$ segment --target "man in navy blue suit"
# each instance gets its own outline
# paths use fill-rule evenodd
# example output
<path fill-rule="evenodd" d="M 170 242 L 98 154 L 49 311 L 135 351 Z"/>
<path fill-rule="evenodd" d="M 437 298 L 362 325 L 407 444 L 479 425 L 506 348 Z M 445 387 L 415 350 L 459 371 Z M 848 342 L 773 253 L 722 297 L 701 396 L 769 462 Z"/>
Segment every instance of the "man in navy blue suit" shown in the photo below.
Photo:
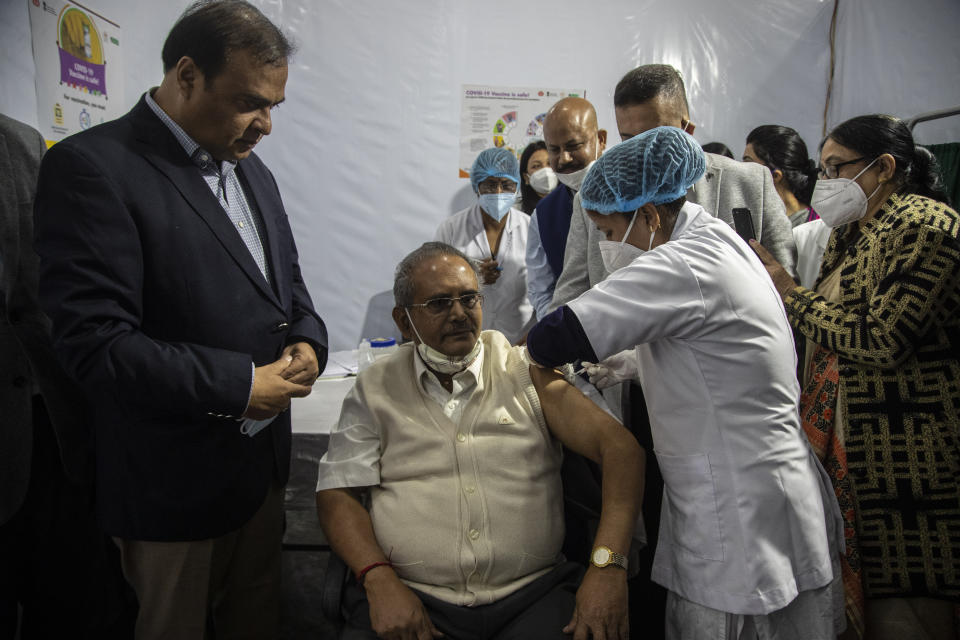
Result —
<path fill-rule="evenodd" d="M 120 547 L 124 572 L 141 602 L 136 637 L 202 638 L 210 625 L 219 637 L 273 637 L 277 634 L 283 489 L 290 466 L 290 398 L 307 395 L 326 360 L 326 331 L 313 306 L 301 276 L 295 244 L 274 178 L 251 149 L 271 131 L 271 110 L 283 100 L 291 46 L 278 28 L 246 1 L 222 0 L 191 5 L 171 30 L 163 47 L 164 78 L 126 116 L 58 142 L 43 159 L 35 211 L 42 305 L 52 319 L 55 350 L 69 373 L 81 384 L 94 407 L 97 509 L 101 525 Z"/>

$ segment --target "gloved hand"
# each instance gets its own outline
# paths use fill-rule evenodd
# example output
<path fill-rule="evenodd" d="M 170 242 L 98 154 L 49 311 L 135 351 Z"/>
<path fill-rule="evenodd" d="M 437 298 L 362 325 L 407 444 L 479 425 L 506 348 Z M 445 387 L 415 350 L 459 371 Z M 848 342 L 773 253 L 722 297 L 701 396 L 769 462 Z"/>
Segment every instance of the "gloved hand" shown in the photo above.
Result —
<path fill-rule="evenodd" d="M 589 378 L 590 383 L 599 389 L 604 389 L 618 383 L 636 378 L 638 371 L 638 364 L 634 349 L 629 349 L 616 354 L 597 364 L 584 361 L 582 364 Z"/>

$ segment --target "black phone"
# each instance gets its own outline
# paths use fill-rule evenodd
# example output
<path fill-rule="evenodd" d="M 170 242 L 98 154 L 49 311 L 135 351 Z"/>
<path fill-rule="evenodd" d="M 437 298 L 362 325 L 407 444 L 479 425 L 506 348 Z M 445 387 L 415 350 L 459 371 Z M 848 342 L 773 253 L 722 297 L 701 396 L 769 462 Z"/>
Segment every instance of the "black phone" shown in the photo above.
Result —
<path fill-rule="evenodd" d="M 756 240 L 756 234 L 751 212 L 748 208 L 733 208 L 732 213 L 734 221 L 735 229 L 738 235 L 746 241 L 752 239 Z"/>

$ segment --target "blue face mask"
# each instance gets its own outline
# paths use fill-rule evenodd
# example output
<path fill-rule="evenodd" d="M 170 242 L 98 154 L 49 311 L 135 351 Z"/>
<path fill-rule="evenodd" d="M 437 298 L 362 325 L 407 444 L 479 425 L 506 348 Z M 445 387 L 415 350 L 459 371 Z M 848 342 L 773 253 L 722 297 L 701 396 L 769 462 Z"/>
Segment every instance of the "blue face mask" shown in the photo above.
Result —
<path fill-rule="evenodd" d="M 516 192 L 502 193 L 483 194 L 479 195 L 479 204 L 482 210 L 498 222 L 505 217 L 516 200 Z"/>

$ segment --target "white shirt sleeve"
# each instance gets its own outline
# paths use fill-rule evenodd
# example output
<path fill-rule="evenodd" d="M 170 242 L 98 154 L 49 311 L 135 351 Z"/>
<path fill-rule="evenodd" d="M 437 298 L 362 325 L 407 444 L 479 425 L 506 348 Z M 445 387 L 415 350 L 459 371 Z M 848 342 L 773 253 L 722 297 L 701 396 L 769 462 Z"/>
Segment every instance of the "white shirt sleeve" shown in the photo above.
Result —
<path fill-rule="evenodd" d="M 530 219 L 530 224 L 528 232 L 525 257 L 527 270 L 527 290 L 528 298 L 533 306 L 538 320 L 547 314 L 549 306 L 552 300 L 556 281 L 547 259 L 539 233 L 537 217 L 537 213 L 535 210 Z"/>
<path fill-rule="evenodd" d="M 356 384 L 345 397 L 337 425 L 331 434 L 327 451 L 319 462 L 317 491 L 337 488 L 374 486 L 379 484 L 380 434 L 365 403 L 361 401 Z"/>

